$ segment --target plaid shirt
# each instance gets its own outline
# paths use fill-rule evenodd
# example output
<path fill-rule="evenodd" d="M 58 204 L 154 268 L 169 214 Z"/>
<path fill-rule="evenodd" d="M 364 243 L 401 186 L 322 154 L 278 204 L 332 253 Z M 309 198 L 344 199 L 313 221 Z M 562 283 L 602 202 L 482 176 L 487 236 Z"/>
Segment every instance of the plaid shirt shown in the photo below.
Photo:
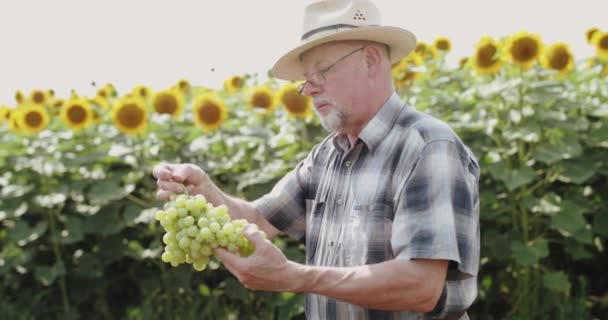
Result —
<path fill-rule="evenodd" d="M 378 263 L 392 259 L 412 259 L 417 258 L 450 260 L 447 278 L 439 303 L 432 312 L 425 314 L 408 311 L 393 312 L 368 309 L 320 295 L 306 294 L 306 316 L 311 319 L 438 319 L 467 309 L 476 298 L 480 243 L 478 183 L 479 167 L 474 156 L 448 125 L 409 106 L 404 106 L 397 94 L 393 94 L 361 132 L 356 143 L 352 147 L 345 135 L 332 133 L 312 150 L 293 170 L 280 180 L 270 193 L 254 201 L 254 205 L 277 229 L 306 244 L 306 264 L 320 266 L 354 266 Z"/>

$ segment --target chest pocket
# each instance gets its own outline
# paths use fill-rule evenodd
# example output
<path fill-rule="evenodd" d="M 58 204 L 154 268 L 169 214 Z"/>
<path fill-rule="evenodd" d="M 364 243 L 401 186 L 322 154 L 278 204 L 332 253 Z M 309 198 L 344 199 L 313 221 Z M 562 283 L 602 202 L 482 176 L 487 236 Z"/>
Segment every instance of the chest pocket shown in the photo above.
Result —
<path fill-rule="evenodd" d="M 341 242 L 343 257 L 346 266 L 355 266 L 367 264 L 378 263 L 393 258 L 393 254 L 391 245 L 392 225 L 394 212 L 392 204 L 382 203 L 373 203 L 369 204 L 354 204 L 346 222 L 345 231 Z"/>

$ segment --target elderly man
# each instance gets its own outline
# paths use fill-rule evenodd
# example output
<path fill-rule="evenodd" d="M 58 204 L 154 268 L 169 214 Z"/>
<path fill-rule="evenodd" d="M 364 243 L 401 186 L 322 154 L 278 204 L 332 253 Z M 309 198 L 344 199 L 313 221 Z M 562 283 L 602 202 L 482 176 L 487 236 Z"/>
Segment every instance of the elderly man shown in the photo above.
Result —
<path fill-rule="evenodd" d="M 468 319 L 466 310 L 476 298 L 479 257 L 479 207 L 478 188 L 479 168 L 474 156 L 447 125 L 404 104 L 394 90 L 391 75 L 391 65 L 407 55 L 415 46 L 415 38 L 408 30 L 380 25 L 379 10 L 369 1 L 315 1 L 306 8 L 302 44 L 281 57 L 272 70 L 276 77 L 288 80 L 305 80 L 301 85 L 301 93 L 311 97 L 322 124 L 331 133 L 266 195 L 252 202 L 231 197 L 220 190 L 200 168 L 192 164 L 161 164 L 153 169 L 159 188 L 157 197 L 166 199 L 185 185 L 191 194 L 202 194 L 214 205 L 226 204 L 232 216 L 257 224 L 270 238 L 280 232 L 306 243 L 306 265 L 291 262 L 256 229 L 248 226 L 244 232 L 257 248 L 253 255 L 243 258 L 220 249 L 215 252 L 245 287 L 257 290 L 306 292 L 306 316 L 311 319 Z"/>

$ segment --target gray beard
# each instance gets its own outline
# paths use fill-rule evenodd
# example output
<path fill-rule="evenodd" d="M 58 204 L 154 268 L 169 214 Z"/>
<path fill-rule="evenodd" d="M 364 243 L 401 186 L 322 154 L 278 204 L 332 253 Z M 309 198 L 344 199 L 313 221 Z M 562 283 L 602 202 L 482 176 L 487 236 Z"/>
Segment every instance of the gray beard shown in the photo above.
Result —
<path fill-rule="evenodd" d="M 320 120 L 321 124 L 327 131 L 332 132 L 337 132 L 343 129 L 346 122 L 347 116 L 341 109 L 338 108 L 334 111 L 333 111 L 326 116 L 321 116 L 315 108 L 315 111 Z"/>

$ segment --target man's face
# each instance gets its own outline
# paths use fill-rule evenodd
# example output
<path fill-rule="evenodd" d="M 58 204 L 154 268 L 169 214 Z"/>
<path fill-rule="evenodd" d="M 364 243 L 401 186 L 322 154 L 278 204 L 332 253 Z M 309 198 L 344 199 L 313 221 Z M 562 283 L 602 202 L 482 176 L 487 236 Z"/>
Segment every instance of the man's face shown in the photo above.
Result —
<path fill-rule="evenodd" d="M 329 43 L 312 48 L 303 55 L 302 60 L 305 70 L 304 76 L 309 80 L 302 93 L 312 97 L 315 110 L 320 119 L 321 123 L 326 130 L 333 132 L 337 131 L 344 132 L 353 122 L 353 102 L 356 98 L 358 79 L 360 73 L 358 69 L 362 59 L 360 47 L 339 43 Z"/>

